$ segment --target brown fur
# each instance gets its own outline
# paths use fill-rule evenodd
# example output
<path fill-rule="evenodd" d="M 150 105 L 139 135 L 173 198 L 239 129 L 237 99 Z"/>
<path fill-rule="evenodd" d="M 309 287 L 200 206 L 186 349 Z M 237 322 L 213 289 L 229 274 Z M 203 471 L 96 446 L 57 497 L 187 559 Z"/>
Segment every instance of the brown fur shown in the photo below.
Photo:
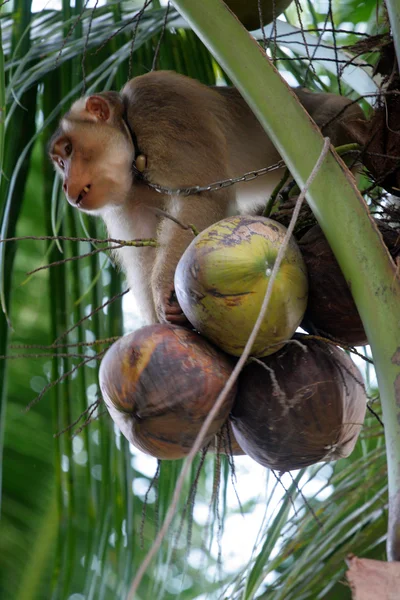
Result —
<path fill-rule="evenodd" d="M 157 216 L 151 208 L 162 208 L 185 224 L 194 224 L 199 231 L 233 212 L 252 212 L 265 202 L 281 175 L 278 170 L 257 180 L 218 191 L 187 197 L 164 197 L 133 177 L 130 167 L 133 156 L 132 142 L 122 114 L 126 105 L 129 125 L 136 135 L 139 147 L 146 157 L 145 177 L 151 182 L 171 188 L 204 185 L 273 164 L 281 158 L 241 95 L 233 88 L 211 88 L 184 76 L 168 71 L 157 71 L 132 79 L 119 94 L 112 92 L 96 94 L 94 104 L 104 101 L 104 114 L 110 114 L 108 120 L 93 111 L 87 99 L 79 99 L 64 117 L 50 144 L 50 155 L 62 177 L 68 201 L 82 209 L 102 216 L 112 237 L 126 239 L 157 237 L 158 248 L 125 248 L 118 251 L 119 258 L 146 321 L 167 320 L 171 322 L 182 322 L 182 315 L 172 295 L 175 267 L 185 249 L 193 238 L 193 234 L 168 219 Z M 296 93 L 318 125 L 329 121 L 351 102 L 331 94 L 314 94 L 299 88 Z M 347 143 L 348 137 L 338 124 L 330 124 L 328 133 L 336 144 Z M 352 111 L 351 118 L 362 118 L 362 111 L 357 106 Z M 72 144 L 72 153 L 68 155 L 68 143 Z M 345 111 L 339 120 L 347 119 Z"/>

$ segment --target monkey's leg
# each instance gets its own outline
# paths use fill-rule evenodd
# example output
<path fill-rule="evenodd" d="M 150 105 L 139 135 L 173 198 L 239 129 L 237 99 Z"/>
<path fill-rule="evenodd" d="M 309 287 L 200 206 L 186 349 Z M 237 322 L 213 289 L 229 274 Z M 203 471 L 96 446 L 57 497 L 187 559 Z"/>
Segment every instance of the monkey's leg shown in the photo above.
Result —
<path fill-rule="evenodd" d="M 194 234 L 191 229 L 187 230 L 168 218 L 164 218 L 161 224 L 158 240 L 159 245 L 157 252 L 151 281 L 156 312 L 158 319 L 162 322 L 170 322 L 176 324 L 183 324 L 187 322 L 177 301 L 174 290 L 174 276 L 176 267 L 184 251 L 194 238 Z M 229 213 L 229 207 L 235 203 L 235 193 L 232 187 L 216 192 L 210 192 L 188 197 L 176 197 L 171 199 L 168 212 L 183 225 L 194 225 L 197 231 L 201 231 L 218 221 L 226 217 Z"/>

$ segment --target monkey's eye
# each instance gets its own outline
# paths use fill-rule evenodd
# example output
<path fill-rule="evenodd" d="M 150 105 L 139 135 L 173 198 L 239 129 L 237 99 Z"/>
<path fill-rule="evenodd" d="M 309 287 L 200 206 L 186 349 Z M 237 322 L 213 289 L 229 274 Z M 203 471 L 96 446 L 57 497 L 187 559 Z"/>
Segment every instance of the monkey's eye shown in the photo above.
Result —
<path fill-rule="evenodd" d="M 69 156 L 72 152 L 72 144 L 69 142 L 65 144 L 64 150 L 67 156 Z"/>
<path fill-rule="evenodd" d="M 63 160 L 59 157 L 57 157 L 57 162 L 59 166 L 62 170 L 64 170 L 65 164 Z"/>

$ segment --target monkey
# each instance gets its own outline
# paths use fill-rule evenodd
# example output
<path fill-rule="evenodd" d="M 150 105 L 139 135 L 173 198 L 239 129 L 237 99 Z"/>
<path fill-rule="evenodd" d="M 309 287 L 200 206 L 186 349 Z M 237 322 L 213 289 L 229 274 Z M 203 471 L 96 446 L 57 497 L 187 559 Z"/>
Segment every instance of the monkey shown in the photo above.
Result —
<path fill-rule="evenodd" d="M 209 192 L 188 196 L 162 194 L 148 186 L 148 182 L 171 189 L 206 185 L 275 164 L 280 160 L 280 155 L 249 107 L 234 87 L 210 87 L 190 78 L 171 71 L 154 71 L 130 80 L 120 92 L 102 92 L 78 99 L 63 117 L 49 144 L 49 155 L 63 182 L 63 189 L 69 203 L 79 210 L 102 217 L 111 238 L 127 240 L 155 238 L 158 247 L 126 247 L 116 250 L 117 260 L 125 272 L 128 284 L 137 301 L 144 323 L 164 322 L 183 324 L 185 319 L 174 294 L 174 274 L 178 261 L 193 238 L 192 229 L 185 230 L 175 221 L 165 217 L 166 212 L 184 225 L 193 224 L 199 231 L 232 214 L 253 214 L 263 205 L 282 176 L 282 171 L 276 170 L 252 181 Z M 362 110 L 345 97 L 324 93 L 316 93 L 298 87 L 294 92 L 311 117 L 320 126 L 329 122 L 324 134 L 329 136 L 333 146 L 351 142 L 345 124 L 351 120 L 364 117 Z"/>

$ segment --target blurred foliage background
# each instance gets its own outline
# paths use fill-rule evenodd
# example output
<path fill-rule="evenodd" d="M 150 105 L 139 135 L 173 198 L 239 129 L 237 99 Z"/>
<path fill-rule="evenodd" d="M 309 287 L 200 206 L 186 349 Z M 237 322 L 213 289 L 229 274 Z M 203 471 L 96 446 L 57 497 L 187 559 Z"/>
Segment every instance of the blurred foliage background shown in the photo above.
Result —
<path fill-rule="evenodd" d="M 104 251 L 27 275 L 29 271 L 52 262 L 88 253 L 100 244 L 46 239 L 0 243 L 0 336 L 1 450 L 0 597 L 5 600 L 56 599 L 123 599 L 169 505 L 181 461 L 156 463 L 128 446 L 98 402 L 97 369 L 102 354 L 113 337 L 140 325 L 123 291 L 127 287 Z M 344 600 L 351 597 L 344 578 L 346 553 L 383 559 L 387 514 L 387 486 L 383 428 L 373 415 L 368 417 L 354 453 L 349 459 L 282 477 L 280 482 L 246 458 L 235 459 L 237 480 L 226 457 L 199 457 L 186 488 L 172 532 L 141 585 L 140 597 L 157 599 L 254 598 L 281 600 L 317 599 Z M 46 145 L 59 117 L 83 91 L 118 89 L 131 77 L 156 68 L 175 70 L 210 84 L 229 82 L 210 54 L 174 11 L 157 0 L 131 2 L 69 2 L 41 4 L 27 0 L 15 0 L 0 5 L 2 44 L 0 94 L 6 113 L 0 128 L 0 140 L 4 148 L 0 193 L 1 239 L 20 236 L 106 237 L 100 222 L 74 212 L 64 200 L 46 154 Z M 301 13 L 293 4 L 282 19 L 315 37 L 325 27 L 322 44 L 347 46 L 388 29 L 383 6 L 373 0 L 324 1 L 301 0 Z M 280 71 L 291 84 L 344 93 L 356 99 L 360 94 L 339 78 L 337 70 L 312 59 L 313 46 L 296 51 L 283 36 L 267 41 Z M 363 368 L 375 411 L 379 413 L 379 394 L 371 365 Z M 370 51 L 358 59 L 370 74 L 378 56 Z M 246 553 L 243 532 L 256 530 L 251 551 Z M 71 431 L 56 436 L 83 414 Z M 198 481 L 194 500 L 189 485 Z M 327 16 L 331 6 L 336 32 Z"/>

